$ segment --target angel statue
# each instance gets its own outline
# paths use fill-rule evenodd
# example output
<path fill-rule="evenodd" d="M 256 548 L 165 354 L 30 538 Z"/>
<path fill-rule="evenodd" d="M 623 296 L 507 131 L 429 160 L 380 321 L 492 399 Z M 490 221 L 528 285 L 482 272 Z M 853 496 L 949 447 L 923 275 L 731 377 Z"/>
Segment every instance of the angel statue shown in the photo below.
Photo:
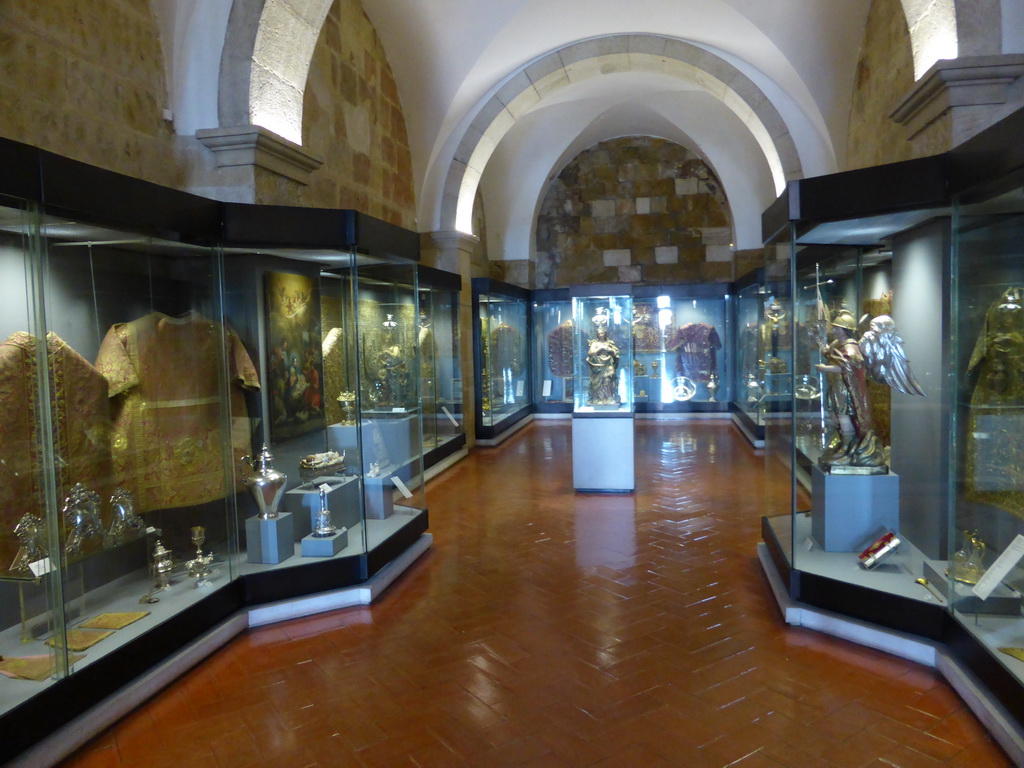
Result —
<path fill-rule="evenodd" d="M 827 402 L 834 432 L 818 462 L 823 470 L 836 473 L 885 474 L 888 470 L 885 448 L 875 431 L 867 396 L 867 377 L 905 394 L 924 395 L 911 370 L 894 322 L 887 314 L 871 318 L 868 329 L 857 338 L 858 326 L 864 324 L 869 315 L 864 315 L 859 325 L 851 312 L 845 308 L 839 310 L 829 323 L 829 342 L 822 345 L 822 356 L 825 362 L 815 365 L 818 370 L 825 373 L 829 384 Z"/>

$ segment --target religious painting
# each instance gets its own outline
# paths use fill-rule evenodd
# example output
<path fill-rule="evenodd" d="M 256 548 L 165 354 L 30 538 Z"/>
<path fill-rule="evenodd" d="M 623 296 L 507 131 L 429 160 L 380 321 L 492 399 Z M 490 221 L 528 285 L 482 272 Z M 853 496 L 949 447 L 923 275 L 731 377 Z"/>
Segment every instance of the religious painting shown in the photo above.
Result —
<path fill-rule="evenodd" d="M 325 427 L 322 373 L 322 356 L 319 293 L 315 277 L 290 273 L 266 272 L 265 287 L 267 322 L 267 378 L 271 443 L 278 443 Z"/>

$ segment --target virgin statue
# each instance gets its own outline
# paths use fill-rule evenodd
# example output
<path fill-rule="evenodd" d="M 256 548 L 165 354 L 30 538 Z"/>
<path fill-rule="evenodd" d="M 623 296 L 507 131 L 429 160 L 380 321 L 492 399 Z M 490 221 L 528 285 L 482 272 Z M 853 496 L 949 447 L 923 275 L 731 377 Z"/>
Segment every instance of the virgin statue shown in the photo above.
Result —
<path fill-rule="evenodd" d="M 618 346 L 608 335 L 609 316 L 607 308 L 601 307 L 593 319 L 595 338 L 589 340 L 585 361 L 590 370 L 589 375 L 588 403 L 592 406 L 605 405 L 620 405 L 620 399 L 618 393 L 618 370 L 620 359 L 620 351 Z"/>

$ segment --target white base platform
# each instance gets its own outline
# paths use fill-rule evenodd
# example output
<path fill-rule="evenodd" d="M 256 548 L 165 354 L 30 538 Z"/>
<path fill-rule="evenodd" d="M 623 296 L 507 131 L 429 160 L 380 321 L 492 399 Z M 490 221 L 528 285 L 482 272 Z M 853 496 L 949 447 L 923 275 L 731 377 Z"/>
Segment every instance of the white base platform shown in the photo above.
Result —
<path fill-rule="evenodd" d="M 369 604 L 432 546 L 433 535 L 425 532 L 410 548 L 363 584 L 351 587 L 242 610 L 190 643 L 157 666 L 105 699 L 71 722 L 6 764 L 3 768 L 48 768 L 57 764 L 100 732 L 127 715 L 144 702 L 248 628 L 311 615 L 340 608 Z"/>
<path fill-rule="evenodd" d="M 828 634 L 868 647 L 883 651 L 936 669 L 957 693 L 1016 765 L 1024 765 L 1024 731 L 1005 710 L 971 674 L 939 644 L 800 603 L 790 597 L 765 544 L 761 542 L 757 545 L 758 557 L 785 622 L 790 625 L 803 627 Z"/>

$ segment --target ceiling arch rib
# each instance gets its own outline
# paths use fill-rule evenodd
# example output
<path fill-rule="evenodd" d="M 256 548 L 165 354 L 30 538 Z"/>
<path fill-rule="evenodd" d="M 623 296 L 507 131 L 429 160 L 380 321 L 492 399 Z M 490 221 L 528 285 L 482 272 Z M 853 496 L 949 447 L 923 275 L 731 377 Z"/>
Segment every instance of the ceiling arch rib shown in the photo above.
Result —
<path fill-rule="evenodd" d="M 442 197 L 441 227 L 471 232 L 473 202 L 486 164 L 502 139 L 520 118 L 548 98 L 571 85 L 607 74 L 638 71 L 667 75 L 686 85 L 709 93 L 729 109 L 742 121 L 759 145 L 771 172 L 776 191 L 780 192 L 787 179 L 802 176 L 796 147 L 781 116 L 763 93 L 747 76 L 713 53 L 686 42 L 654 35 L 625 35 L 599 38 L 576 43 L 552 52 L 528 65 L 514 75 L 483 106 L 470 125 L 458 147 L 447 177 Z"/>

